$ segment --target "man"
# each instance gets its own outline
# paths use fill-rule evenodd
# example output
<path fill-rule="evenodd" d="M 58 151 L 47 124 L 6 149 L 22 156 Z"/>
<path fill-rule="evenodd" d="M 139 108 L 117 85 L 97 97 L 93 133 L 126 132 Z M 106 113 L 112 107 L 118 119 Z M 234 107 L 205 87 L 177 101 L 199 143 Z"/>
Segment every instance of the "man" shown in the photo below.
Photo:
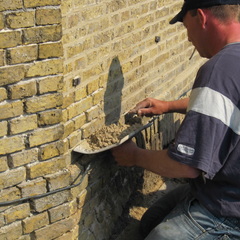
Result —
<path fill-rule="evenodd" d="M 141 221 L 141 230 L 146 240 L 157 240 L 220 239 L 240 239 L 240 0 L 185 0 L 181 11 L 169 23 L 183 22 L 188 34 L 188 38 L 196 48 L 200 55 L 209 59 L 198 71 L 191 94 L 190 99 L 182 99 L 177 101 L 167 102 L 149 98 L 137 104 L 133 111 L 140 115 L 150 116 L 174 111 L 186 113 L 185 119 L 179 129 L 174 142 L 167 150 L 156 151 L 139 148 L 131 141 L 111 150 L 113 155 L 118 164 L 125 166 L 138 166 L 167 177 L 189 178 L 189 183 L 163 197 L 146 212 Z"/>

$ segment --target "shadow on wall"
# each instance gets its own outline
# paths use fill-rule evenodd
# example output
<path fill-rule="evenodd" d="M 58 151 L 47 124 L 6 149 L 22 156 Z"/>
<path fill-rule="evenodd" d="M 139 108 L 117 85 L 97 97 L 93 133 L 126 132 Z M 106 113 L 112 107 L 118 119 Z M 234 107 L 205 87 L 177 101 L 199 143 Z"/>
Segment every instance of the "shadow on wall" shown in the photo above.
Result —
<path fill-rule="evenodd" d="M 120 118 L 121 110 L 122 91 L 124 84 L 124 79 L 121 65 L 118 57 L 115 57 L 112 61 L 109 70 L 108 79 L 106 89 L 104 96 L 104 105 L 105 121 L 105 125 L 109 125 L 118 122 Z"/>
<path fill-rule="evenodd" d="M 158 185 L 159 177 L 150 178 L 145 175 L 143 169 L 120 167 L 116 164 L 110 153 L 106 152 L 90 155 L 76 155 L 74 160 L 72 155 L 73 165 L 76 164 L 75 169 L 76 173 L 79 173 L 79 177 L 81 182 L 80 186 L 72 190 L 72 195 L 77 197 L 78 209 L 77 216 L 78 230 L 77 234 L 79 240 L 93 239 L 104 240 L 127 240 L 125 239 L 138 240 L 142 239 L 138 232 L 139 220 L 141 216 L 131 216 L 132 209 L 139 208 L 137 209 L 149 208 L 151 201 L 151 196 L 155 196 L 159 189 L 155 189 Z M 110 66 L 108 80 L 104 97 L 104 103 L 105 123 L 107 126 L 120 120 L 121 109 L 122 91 L 124 84 L 124 79 L 121 65 L 117 56 L 112 61 Z M 136 142 L 139 147 L 151 149 L 160 149 L 167 145 L 174 137 L 177 125 L 172 114 L 167 114 L 157 118 L 152 126 L 139 134 L 136 138 Z"/>

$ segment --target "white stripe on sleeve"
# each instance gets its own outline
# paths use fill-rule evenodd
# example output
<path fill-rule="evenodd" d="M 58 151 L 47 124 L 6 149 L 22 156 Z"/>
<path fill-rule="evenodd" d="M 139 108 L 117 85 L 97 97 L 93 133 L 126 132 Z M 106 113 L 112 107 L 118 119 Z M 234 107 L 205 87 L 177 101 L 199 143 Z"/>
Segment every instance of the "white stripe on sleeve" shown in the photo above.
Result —
<path fill-rule="evenodd" d="M 196 88 L 192 90 L 188 107 L 187 112 L 191 110 L 220 120 L 221 121 L 226 125 L 232 129 L 236 134 L 240 135 L 240 111 L 236 105 L 228 98 L 222 94 L 218 92 L 207 87 L 202 87 L 204 88 Z"/>

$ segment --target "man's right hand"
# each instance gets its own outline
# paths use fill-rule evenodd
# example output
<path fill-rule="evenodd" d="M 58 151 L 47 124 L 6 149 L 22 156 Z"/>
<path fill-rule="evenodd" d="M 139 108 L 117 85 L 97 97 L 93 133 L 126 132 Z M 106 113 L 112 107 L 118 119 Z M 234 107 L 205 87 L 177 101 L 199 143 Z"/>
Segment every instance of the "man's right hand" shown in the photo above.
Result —
<path fill-rule="evenodd" d="M 133 109 L 129 111 L 129 113 L 133 113 L 138 115 L 139 116 L 145 116 L 150 117 L 156 115 L 164 114 L 165 113 L 176 112 L 185 114 L 186 113 L 187 105 L 188 107 L 189 98 L 186 98 L 173 101 L 163 101 L 152 98 L 147 98 L 137 104 Z"/>
<path fill-rule="evenodd" d="M 140 116 L 145 116 L 150 117 L 155 115 L 159 115 L 168 112 L 168 109 L 169 105 L 167 101 L 163 101 L 152 98 L 147 98 L 137 104 L 131 111 L 130 109 L 130 113 L 134 113 Z"/>

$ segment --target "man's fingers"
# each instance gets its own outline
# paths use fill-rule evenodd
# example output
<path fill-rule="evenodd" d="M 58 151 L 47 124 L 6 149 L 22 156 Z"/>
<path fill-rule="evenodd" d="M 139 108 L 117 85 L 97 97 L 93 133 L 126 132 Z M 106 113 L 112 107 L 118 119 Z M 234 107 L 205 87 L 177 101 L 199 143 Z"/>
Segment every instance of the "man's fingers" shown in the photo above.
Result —
<path fill-rule="evenodd" d="M 142 109 L 138 110 L 137 114 L 140 116 L 147 116 L 148 117 L 153 116 L 153 114 L 151 110 L 146 108 L 144 109 Z"/>
<path fill-rule="evenodd" d="M 129 113 L 137 113 L 135 114 L 141 115 L 142 111 L 146 111 L 144 110 L 148 108 L 151 106 L 151 102 L 145 100 L 143 101 L 138 103 L 134 108 L 129 111 Z"/>

